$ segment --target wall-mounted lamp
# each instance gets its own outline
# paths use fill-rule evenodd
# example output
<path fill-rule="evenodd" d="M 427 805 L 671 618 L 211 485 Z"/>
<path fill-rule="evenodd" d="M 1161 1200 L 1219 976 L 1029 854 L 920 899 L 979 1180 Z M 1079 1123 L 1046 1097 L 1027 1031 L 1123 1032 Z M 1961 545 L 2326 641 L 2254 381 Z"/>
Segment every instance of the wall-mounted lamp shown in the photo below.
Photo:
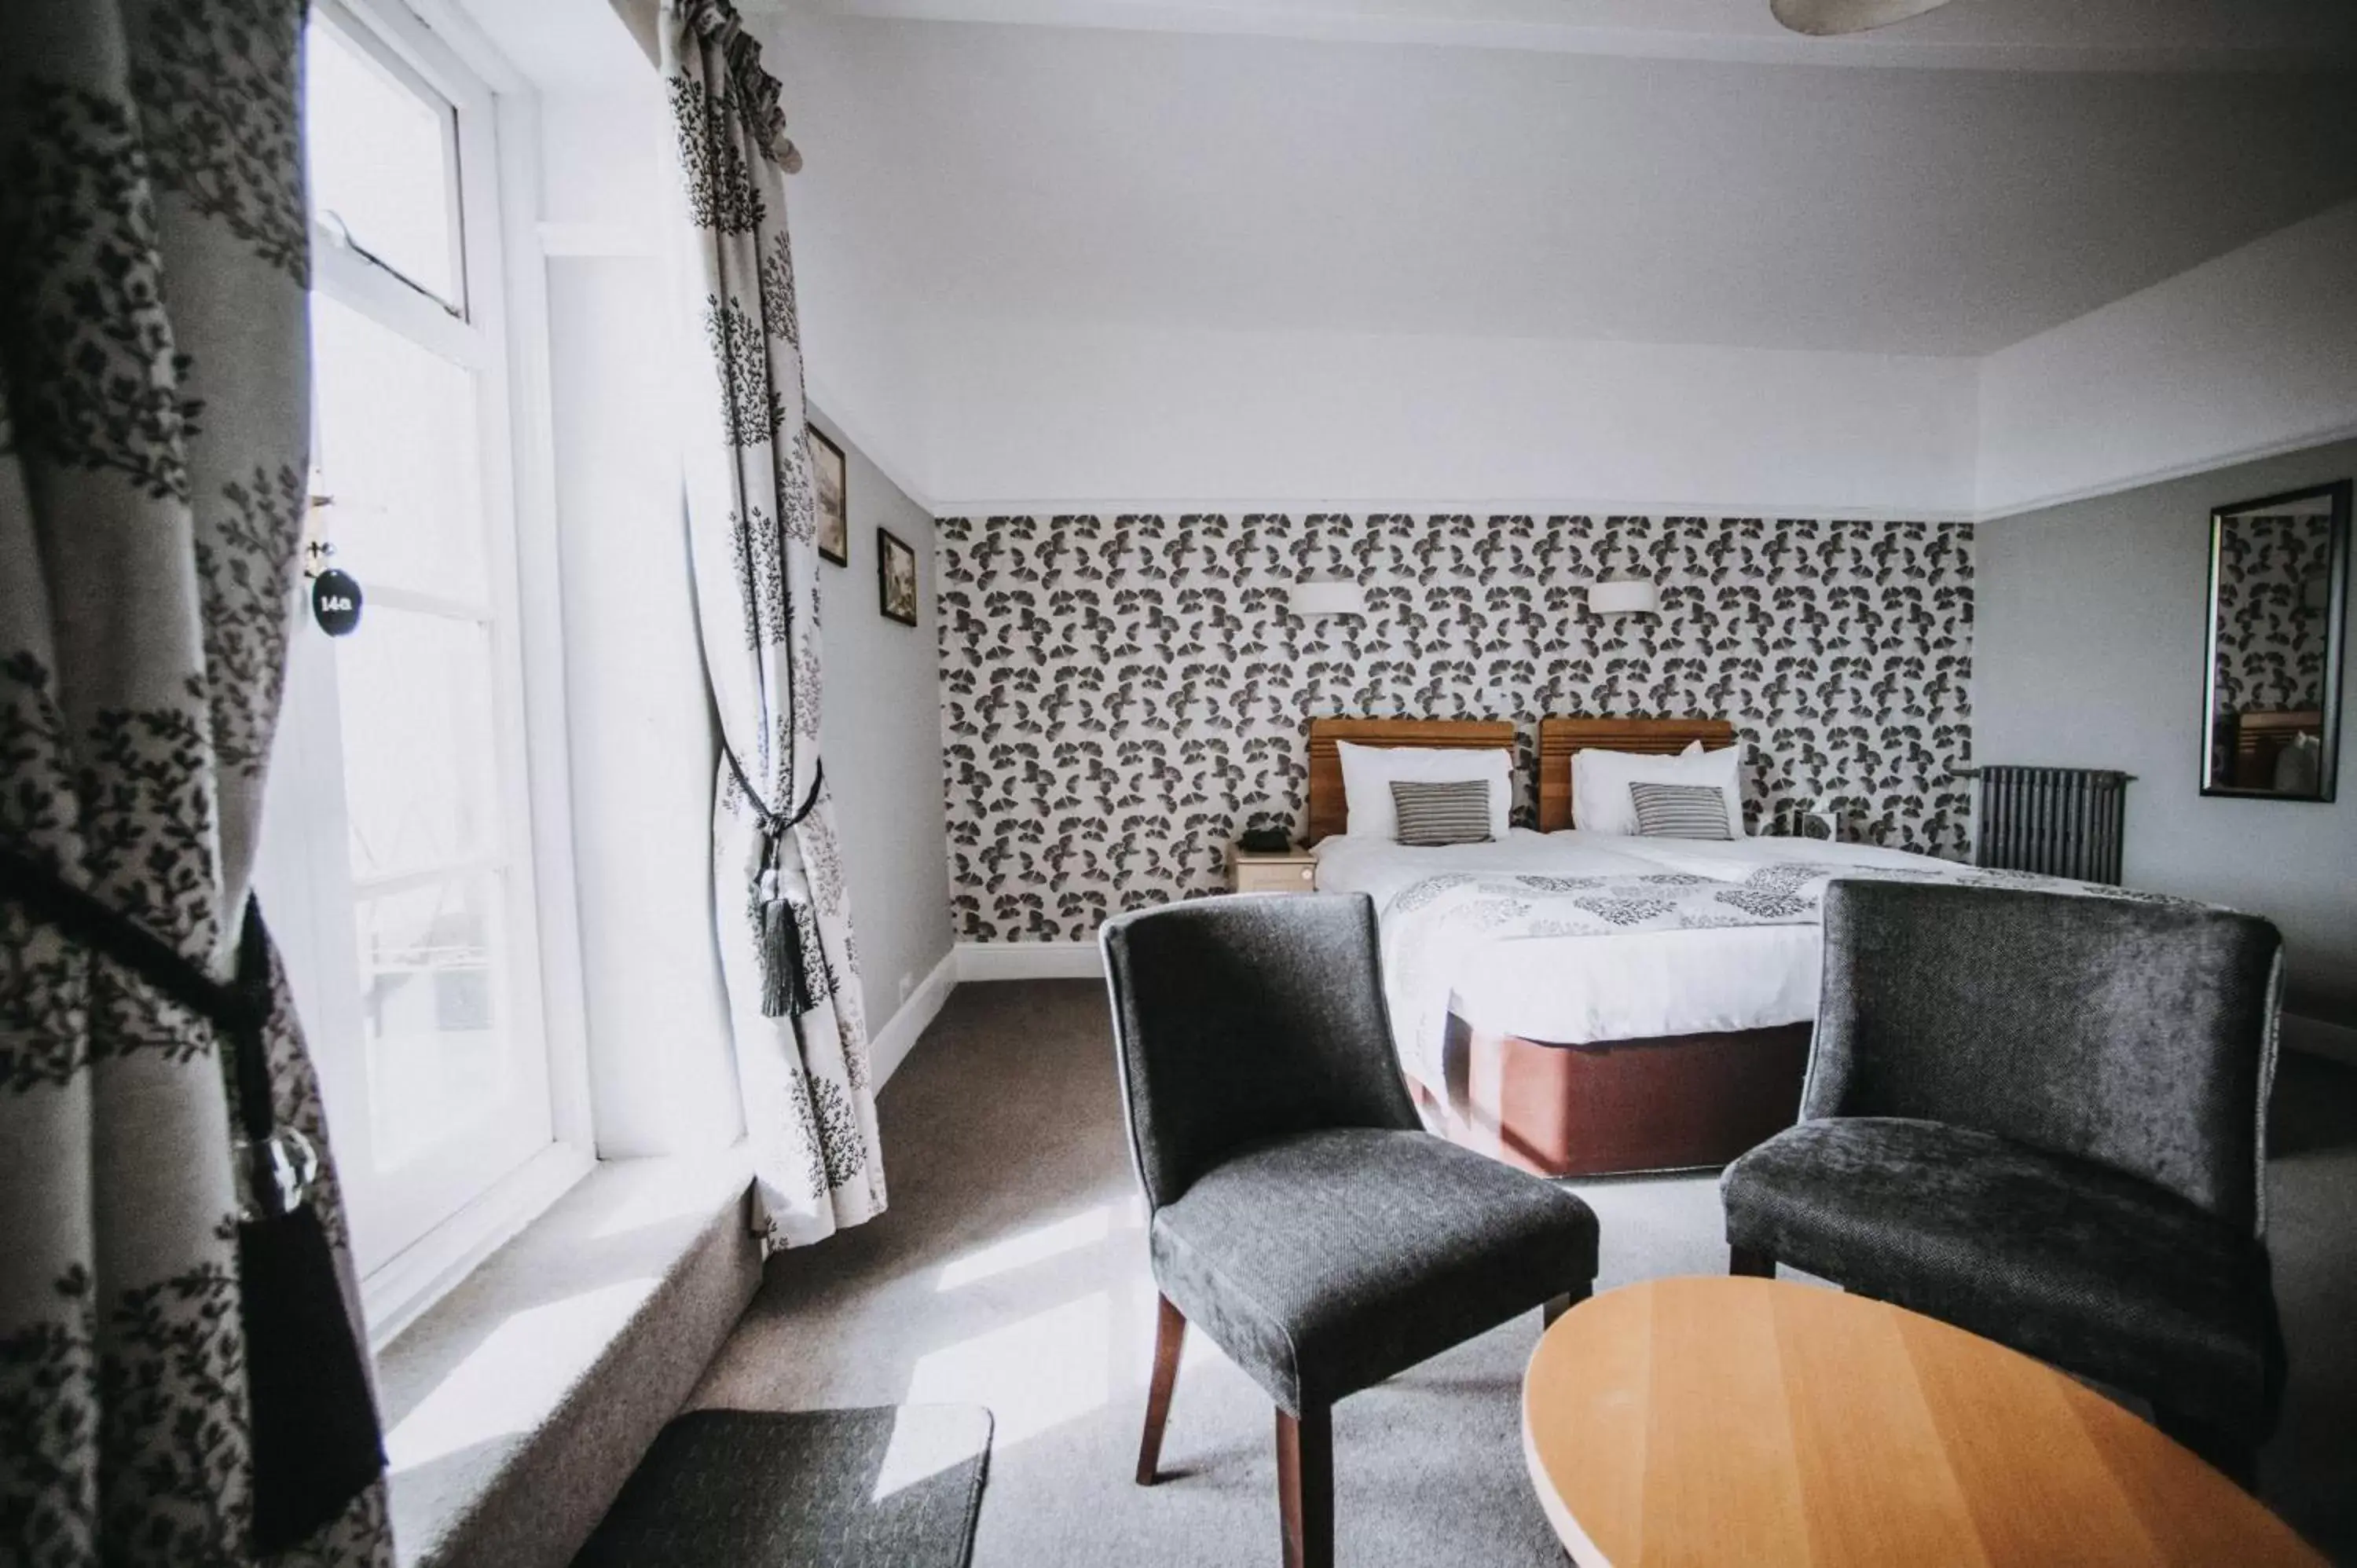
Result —
<path fill-rule="evenodd" d="M 1587 597 L 1589 608 L 1598 615 L 1613 615 L 1632 613 L 1657 614 L 1660 608 L 1656 585 L 1649 579 L 1597 582 L 1589 585 Z"/>
<path fill-rule="evenodd" d="M 1365 590 L 1355 582 L 1333 580 L 1308 580 L 1294 584 L 1290 591 L 1290 607 L 1295 614 L 1305 618 L 1337 616 L 1364 618 L 1368 612 Z"/>

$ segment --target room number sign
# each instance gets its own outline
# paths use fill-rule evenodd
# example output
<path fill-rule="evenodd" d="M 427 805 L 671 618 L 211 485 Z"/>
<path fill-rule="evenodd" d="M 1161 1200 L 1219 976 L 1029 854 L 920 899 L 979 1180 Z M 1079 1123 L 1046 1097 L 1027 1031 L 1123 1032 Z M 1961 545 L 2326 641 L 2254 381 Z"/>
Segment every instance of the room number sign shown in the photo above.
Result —
<path fill-rule="evenodd" d="M 338 568 L 328 568 L 318 573 L 312 580 L 311 600 L 314 616 L 322 631 L 334 638 L 350 634 L 359 625 L 364 597 L 360 585 L 349 573 Z"/>

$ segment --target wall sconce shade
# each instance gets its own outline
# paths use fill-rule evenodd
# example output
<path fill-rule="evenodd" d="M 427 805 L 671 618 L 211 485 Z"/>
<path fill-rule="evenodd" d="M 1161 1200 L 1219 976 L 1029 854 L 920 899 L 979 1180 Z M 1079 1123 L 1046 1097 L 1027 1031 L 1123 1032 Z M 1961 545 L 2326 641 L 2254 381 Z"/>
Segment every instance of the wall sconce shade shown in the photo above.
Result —
<path fill-rule="evenodd" d="M 1365 591 L 1357 583 L 1347 581 L 1312 580 L 1295 583 L 1290 591 L 1290 606 L 1295 614 L 1306 618 L 1331 616 L 1364 617 L 1368 612 Z"/>
<path fill-rule="evenodd" d="M 1657 614 L 1659 609 L 1658 591 L 1651 580 L 1599 581 L 1589 585 L 1587 600 L 1591 610 L 1599 615 L 1612 615 L 1631 613 Z"/>

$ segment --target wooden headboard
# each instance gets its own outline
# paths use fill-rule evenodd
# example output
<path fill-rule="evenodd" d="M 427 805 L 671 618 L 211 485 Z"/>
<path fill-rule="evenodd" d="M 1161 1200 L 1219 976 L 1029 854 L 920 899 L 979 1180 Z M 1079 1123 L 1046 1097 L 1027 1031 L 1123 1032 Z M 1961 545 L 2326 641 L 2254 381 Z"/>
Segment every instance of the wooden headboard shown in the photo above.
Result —
<path fill-rule="evenodd" d="M 1372 746 L 1476 749 L 1497 747 L 1509 753 L 1510 761 L 1516 749 L 1516 725 L 1511 721 L 1313 717 L 1308 727 L 1308 838 L 1312 843 L 1346 831 L 1347 812 L 1338 742 L 1344 741 Z"/>
<path fill-rule="evenodd" d="M 1573 827 L 1572 754 L 1589 747 L 1650 755 L 1675 755 L 1698 739 L 1707 750 L 1733 745 L 1737 737 L 1732 724 L 1725 719 L 1668 719 L 1544 717 L 1538 724 L 1537 812 L 1540 832 L 1556 832 Z"/>

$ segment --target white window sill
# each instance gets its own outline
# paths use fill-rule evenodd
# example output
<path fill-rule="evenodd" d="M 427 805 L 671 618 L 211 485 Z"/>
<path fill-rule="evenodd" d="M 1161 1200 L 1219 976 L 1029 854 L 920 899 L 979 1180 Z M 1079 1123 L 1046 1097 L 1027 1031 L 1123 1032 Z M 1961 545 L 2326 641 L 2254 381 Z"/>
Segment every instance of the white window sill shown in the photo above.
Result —
<path fill-rule="evenodd" d="M 759 1248 L 745 1219 L 750 1168 L 742 1145 L 713 1157 L 602 1161 L 390 1339 L 376 1359 L 397 1552 L 403 1566 L 492 1563 L 566 1564 L 663 1423 L 675 1412 L 759 1284 Z"/>
<path fill-rule="evenodd" d="M 379 1353 L 499 1249 L 517 1236 L 596 1167 L 597 1163 L 585 1149 L 572 1144 L 554 1143 L 493 1185 L 487 1192 L 369 1274 L 361 1283 L 362 1305 L 372 1351 Z"/>

